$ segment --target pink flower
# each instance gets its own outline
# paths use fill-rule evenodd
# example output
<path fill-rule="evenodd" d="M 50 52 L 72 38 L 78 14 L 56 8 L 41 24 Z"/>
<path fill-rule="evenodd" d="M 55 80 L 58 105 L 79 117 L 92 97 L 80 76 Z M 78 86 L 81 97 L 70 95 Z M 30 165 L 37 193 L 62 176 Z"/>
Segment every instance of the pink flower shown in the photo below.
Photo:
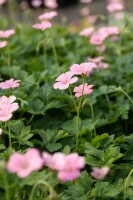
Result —
<path fill-rule="evenodd" d="M 107 5 L 107 8 L 108 12 L 112 13 L 115 12 L 119 11 L 124 10 L 124 5 L 123 4 L 118 2 L 113 2 L 115 3 L 111 3 Z"/>
<path fill-rule="evenodd" d="M 0 31 L 0 38 L 8 38 L 12 35 L 15 34 L 15 30 L 14 29 L 10 29 L 5 31 L 1 30 Z"/>
<path fill-rule="evenodd" d="M 16 99 L 17 98 L 13 95 L 8 97 L 4 96 L 0 97 L 0 105 L 6 104 L 10 104 L 14 102 Z"/>
<path fill-rule="evenodd" d="M 111 35 L 116 35 L 120 33 L 120 29 L 118 27 L 114 26 L 111 26 L 107 27 L 103 27 L 98 30 L 98 32 L 102 34 L 102 36 L 103 34 L 105 38 Z"/>
<path fill-rule="evenodd" d="M 77 82 L 78 78 L 77 77 L 73 77 L 72 79 L 73 74 L 73 72 L 72 74 L 69 70 L 68 72 L 61 74 L 56 80 L 57 82 L 53 85 L 54 89 L 59 89 L 64 90 L 68 88 L 70 84 Z"/>
<path fill-rule="evenodd" d="M 94 27 L 91 27 L 87 28 L 83 30 L 78 34 L 81 36 L 88 37 L 89 36 L 93 33 L 94 29 Z"/>
<path fill-rule="evenodd" d="M 98 64 L 97 68 L 100 69 L 105 69 L 109 67 L 109 64 L 104 62 L 102 62 Z"/>
<path fill-rule="evenodd" d="M 7 0 L 0 0 L 0 6 L 4 4 L 4 2 L 5 4 Z"/>
<path fill-rule="evenodd" d="M 3 130 L 0 128 L 0 135 L 2 135 Z"/>
<path fill-rule="evenodd" d="M 11 79 L 4 81 L 6 82 L 1 82 L 0 84 L 0 88 L 5 89 L 15 88 L 19 87 L 20 83 L 19 85 L 20 80 L 14 80 L 12 77 Z"/>
<path fill-rule="evenodd" d="M 47 12 L 43 14 L 38 17 L 40 20 L 48 20 L 52 19 L 57 16 L 57 12 L 55 11 L 50 11 L 52 12 Z"/>
<path fill-rule="evenodd" d="M 93 58 L 89 58 L 88 60 L 95 63 L 99 63 L 105 58 L 102 56 L 98 56 L 100 57 Z"/>
<path fill-rule="evenodd" d="M 93 90 L 91 88 L 94 86 L 92 85 L 87 85 L 87 83 L 83 84 L 82 84 L 74 88 L 75 96 L 78 97 L 79 97 L 83 95 L 87 95 L 93 92 Z"/>
<path fill-rule="evenodd" d="M 57 0 L 44 0 L 44 4 L 47 8 L 54 9 L 58 7 L 58 5 L 56 1 Z"/>
<path fill-rule="evenodd" d="M 58 152 L 60 153 L 55 153 L 52 155 L 46 152 L 43 153 L 44 164 L 50 168 L 51 169 L 58 171 L 58 178 L 63 182 L 67 181 L 71 181 L 79 177 L 80 175 L 80 169 L 82 169 L 85 165 L 85 161 L 83 157 L 81 157 L 76 153 L 72 153 L 68 155 L 63 155 L 65 154 Z"/>
<path fill-rule="evenodd" d="M 83 63 L 79 65 L 80 64 L 75 64 L 70 67 L 70 71 L 74 74 L 79 75 L 84 75 L 89 76 L 92 72 L 95 67 L 96 69 L 96 64 L 91 62 L 85 62 L 87 63 Z"/>
<path fill-rule="evenodd" d="M 90 39 L 90 43 L 94 45 L 101 45 L 105 39 L 106 38 L 105 35 L 101 34 L 103 33 L 98 32 L 94 32 Z"/>
<path fill-rule="evenodd" d="M 58 171 L 63 169 L 64 166 L 65 156 L 64 154 L 59 152 L 55 153 L 52 155 L 47 152 L 45 152 L 42 154 L 43 158 L 44 164 L 51 169 L 56 170 Z"/>
<path fill-rule="evenodd" d="M 94 24 L 96 20 L 96 16 L 94 15 L 90 15 L 88 18 L 89 23 Z"/>
<path fill-rule="evenodd" d="M 61 180 L 63 182 L 70 181 L 74 180 L 80 176 L 80 169 L 81 169 L 85 166 L 85 162 L 84 158 L 80 156 L 76 153 L 72 153 L 69 155 L 65 156 L 64 165 L 63 169 L 58 172 L 58 176 L 59 180 Z"/>
<path fill-rule="evenodd" d="M 85 8 L 80 9 L 80 12 L 81 16 L 85 16 L 89 15 L 90 11 L 88 7 L 83 7 Z"/>
<path fill-rule="evenodd" d="M 90 173 L 93 178 L 100 180 L 104 179 L 107 174 L 109 171 L 109 167 L 106 166 L 101 168 L 95 167 L 92 168 L 92 172 Z"/>
<path fill-rule="evenodd" d="M 101 61 L 105 58 L 102 56 L 98 56 L 100 57 L 92 58 L 87 59 L 93 62 L 97 63 L 97 68 L 100 69 L 104 69 L 109 67 L 109 64 Z"/>
<path fill-rule="evenodd" d="M 0 97 L 0 121 L 7 121 L 11 118 L 13 114 L 11 114 L 19 108 L 18 103 L 13 103 L 16 99 L 16 97 L 15 96 L 5 97 L 7 96 L 4 96 Z"/>
<path fill-rule="evenodd" d="M 41 0 L 32 0 L 31 3 L 31 5 L 35 8 L 37 8 L 41 6 L 42 2 Z"/>
<path fill-rule="evenodd" d="M 104 27 L 100 28 L 96 33 L 95 31 L 91 37 L 90 42 L 90 43 L 94 45 L 102 45 L 104 40 L 109 36 L 111 35 L 115 35 L 116 33 L 116 35 L 120 33 L 120 29 L 118 27 L 114 26 L 112 27 Z"/>
<path fill-rule="evenodd" d="M 51 22 L 47 21 L 42 21 L 41 23 L 35 24 L 32 26 L 33 28 L 43 31 L 51 27 L 52 26 Z"/>
<path fill-rule="evenodd" d="M 5 41 L 0 41 L 0 48 L 4 48 L 7 44 L 7 42 Z"/>
<path fill-rule="evenodd" d="M 31 148 L 30 150 L 29 148 L 25 154 L 17 153 L 15 153 L 11 155 L 9 160 L 7 164 L 7 170 L 11 173 L 17 173 L 17 176 L 23 178 L 24 178 L 30 175 L 33 171 L 38 170 L 40 170 L 42 168 L 43 164 L 43 159 L 42 159 L 38 150 L 34 148 Z"/>

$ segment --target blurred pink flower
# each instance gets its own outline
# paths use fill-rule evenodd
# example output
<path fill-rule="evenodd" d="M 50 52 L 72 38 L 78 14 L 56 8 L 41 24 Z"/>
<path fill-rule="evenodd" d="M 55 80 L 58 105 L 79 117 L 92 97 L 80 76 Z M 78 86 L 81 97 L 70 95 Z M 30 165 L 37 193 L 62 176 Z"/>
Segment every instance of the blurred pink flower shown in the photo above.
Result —
<path fill-rule="evenodd" d="M 7 42 L 5 41 L 0 41 L 0 48 L 4 48 L 7 44 Z"/>
<path fill-rule="evenodd" d="M 32 25 L 33 28 L 43 31 L 51 27 L 52 26 L 51 22 L 47 21 L 43 21 L 40 23 Z"/>
<path fill-rule="evenodd" d="M 92 58 L 87 59 L 91 62 L 97 63 L 101 62 L 104 58 L 103 56 L 98 56 L 100 57 Z"/>
<path fill-rule="evenodd" d="M 41 0 L 32 0 L 31 3 L 31 5 L 35 8 L 37 8 L 41 6 L 42 2 Z"/>
<path fill-rule="evenodd" d="M 106 166 L 101 168 L 95 167 L 92 168 L 92 172 L 90 173 L 92 177 L 98 180 L 100 180 L 104 179 L 107 174 L 109 171 L 109 167 Z"/>
<path fill-rule="evenodd" d="M 1 109 L 1 105 L 0 108 L 0 121 L 6 122 L 7 121 L 11 118 L 12 118 L 13 114 L 12 113 L 12 109 L 16 109 L 14 107 L 14 105 L 3 105 Z"/>
<path fill-rule="evenodd" d="M 97 67 L 99 69 L 105 69 L 109 67 L 109 64 L 104 62 L 102 62 L 98 64 Z"/>
<path fill-rule="evenodd" d="M 97 64 L 97 68 L 100 69 L 105 69 L 109 67 L 109 64 L 101 61 L 105 58 L 102 56 L 98 56 L 100 57 L 93 58 L 89 58 L 88 60 L 96 63 Z"/>
<path fill-rule="evenodd" d="M 4 30 L 6 31 L 0 30 L 0 38 L 8 38 L 12 35 L 15 34 L 15 30 L 14 29 L 10 29 L 8 30 Z"/>
<path fill-rule="evenodd" d="M 14 153 L 11 155 L 9 160 L 7 164 L 7 170 L 11 173 L 17 173 L 17 176 L 21 178 L 24 178 L 30 175 L 33 171 L 40 170 L 42 168 L 43 164 L 43 159 L 41 157 L 40 153 L 37 149 L 33 148 L 30 149 L 29 148 L 25 154 L 18 153 Z"/>
<path fill-rule="evenodd" d="M 4 96 L 0 97 L 0 121 L 7 121 L 11 118 L 13 114 L 11 114 L 19 108 L 18 103 L 13 103 L 16 99 L 16 97 L 15 96 L 5 97 L 7 96 Z"/>
<path fill-rule="evenodd" d="M 102 36 L 103 34 L 105 38 L 111 35 L 116 35 L 120 33 L 120 29 L 116 26 L 109 26 L 107 27 L 103 27 L 98 30 L 98 32 L 102 34 Z"/>
<path fill-rule="evenodd" d="M 57 1 L 55 0 L 44 0 L 44 4 L 47 8 L 54 9 L 58 7 Z"/>
<path fill-rule="evenodd" d="M 94 45 L 101 45 L 105 39 L 106 38 L 105 35 L 101 34 L 103 33 L 98 32 L 94 32 L 90 39 L 90 43 Z"/>
<path fill-rule="evenodd" d="M 94 27 L 91 27 L 87 28 L 83 30 L 78 34 L 81 36 L 88 37 L 89 36 L 93 33 L 94 29 Z"/>
<path fill-rule="evenodd" d="M 83 7 L 85 8 L 81 8 L 80 11 L 81 16 L 85 16 L 89 15 L 90 11 L 88 7 Z"/>
<path fill-rule="evenodd" d="M 63 153 L 59 152 L 55 153 L 52 155 L 47 152 L 45 152 L 42 154 L 43 158 L 44 164 L 51 169 L 55 170 L 59 171 L 57 170 L 62 170 L 64 166 L 65 156 Z"/>
<path fill-rule="evenodd" d="M 120 29 L 118 27 L 114 26 L 107 26 L 109 27 L 104 27 L 100 28 L 96 33 L 95 31 L 91 37 L 90 42 L 90 43 L 94 45 L 102 45 L 104 40 L 108 37 L 112 35 L 118 35 L 120 33 Z"/>
<path fill-rule="evenodd" d="M 81 169 L 85 166 L 85 162 L 84 158 L 80 156 L 76 153 L 72 153 L 68 155 L 66 155 L 60 152 L 55 153 L 52 155 L 46 152 L 45 152 L 41 155 L 43 156 L 44 164 L 51 169 L 58 171 L 58 178 L 63 182 L 67 181 L 71 181 L 79 177 L 80 175 L 80 169 Z"/>
<path fill-rule="evenodd" d="M 124 5 L 122 3 L 118 2 L 115 2 L 108 4 L 107 7 L 108 12 L 112 13 L 115 12 L 124 10 Z"/>
<path fill-rule="evenodd" d="M 88 18 L 89 23 L 94 24 L 97 18 L 95 15 L 90 15 Z"/>
<path fill-rule="evenodd" d="M 92 86 L 93 88 L 93 85 L 89 85 L 86 83 L 84 84 L 82 84 L 74 88 L 73 92 L 75 92 L 75 96 L 78 97 L 82 96 L 83 95 L 87 95 L 92 93 L 93 91 Z"/>
<path fill-rule="evenodd" d="M 53 85 L 54 89 L 59 89 L 64 90 L 68 88 L 70 84 L 77 82 L 78 78 L 77 77 L 73 77 L 72 79 L 73 73 L 69 71 L 68 72 L 61 74 L 56 80 L 57 82 Z"/>
<path fill-rule="evenodd" d="M 16 99 L 17 98 L 13 95 L 8 97 L 5 96 L 1 96 L 0 99 L 0 105 L 3 104 L 1 105 L 5 104 L 9 104 L 13 103 Z"/>
<path fill-rule="evenodd" d="M 5 89 L 15 88 L 19 87 L 20 83 L 19 85 L 20 80 L 15 80 L 12 78 L 8 80 L 7 80 L 4 82 L 0 82 L 0 88 Z"/>
<path fill-rule="evenodd" d="M 4 4 L 4 2 L 5 4 L 7 0 L 0 0 L 0 6 Z"/>
<path fill-rule="evenodd" d="M 58 13 L 55 11 L 50 11 L 52 12 L 47 12 L 43 14 L 38 17 L 40 20 L 48 20 L 52 19 L 57 16 Z"/>
<path fill-rule="evenodd" d="M 80 64 L 75 64 L 70 67 L 70 71 L 74 74 L 79 75 L 84 75 L 89 76 L 92 72 L 95 67 L 96 69 L 96 64 L 92 62 L 85 62 L 87 63 L 82 63 L 79 65 Z"/>
<path fill-rule="evenodd" d="M 72 154 L 68 155 L 65 156 L 64 165 L 63 169 L 58 172 L 58 176 L 59 180 L 61 180 L 63 182 L 70 181 L 74 180 L 80 176 L 80 169 L 81 169 L 85 166 L 85 162 L 84 158 L 80 156 L 76 153 L 70 153 Z"/>

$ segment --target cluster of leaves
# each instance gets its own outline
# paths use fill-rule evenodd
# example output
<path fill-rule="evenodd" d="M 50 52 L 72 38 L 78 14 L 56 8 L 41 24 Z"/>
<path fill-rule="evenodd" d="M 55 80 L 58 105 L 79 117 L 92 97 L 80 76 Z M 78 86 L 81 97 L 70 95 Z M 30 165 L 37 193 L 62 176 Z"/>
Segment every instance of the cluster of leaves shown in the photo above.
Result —
<path fill-rule="evenodd" d="M 44 168 L 42 171 L 34 173 L 25 179 L 21 180 L 14 175 L 8 174 L 9 187 L 11 199 L 18 200 L 27 200 L 31 189 L 39 181 L 41 182 L 37 187 L 34 195 L 36 200 L 48 199 L 73 200 L 112 200 L 123 199 L 123 189 L 124 181 L 130 171 L 133 167 L 133 135 L 132 130 L 133 110 L 133 106 L 123 91 L 125 91 L 132 99 L 133 93 L 133 84 L 132 79 L 133 71 L 132 67 L 133 61 L 132 44 L 133 46 L 132 23 L 132 18 L 128 19 L 127 14 L 122 23 L 126 25 L 121 32 L 121 43 L 110 43 L 110 41 L 106 41 L 107 50 L 104 54 L 106 60 L 110 65 L 108 69 L 102 70 L 95 70 L 93 74 L 86 80 L 90 83 L 94 85 L 94 92 L 85 99 L 80 115 L 80 124 L 79 145 L 77 151 L 86 158 L 86 168 L 81 174 L 80 178 L 73 182 L 61 184 L 58 180 L 55 173 Z M 70 27 L 53 25 L 54 33 L 53 36 L 50 29 L 42 35 L 39 31 L 33 29 L 27 25 L 16 24 L 16 34 L 9 39 L 8 45 L 5 49 L 1 49 L 0 70 L 1 80 L 6 80 L 12 77 L 21 81 L 21 86 L 13 91 L 8 91 L 8 95 L 13 93 L 17 98 L 21 108 L 14 114 L 14 118 L 7 124 L 0 142 L 0 160 L 8 160 L 10 153 L 8 148 L 9 144 L 7 135 L 10 127 L 12 143 L 12 152 L 16 151 L 23 152 L 28 148 L 35 147 L 42 151 L 48 151 L 52 153 L 57 151 L 61 151 L 67 154 L 75 151 L 76 110 L 73 105 L 72 98 L 66 91 L 62 91 L 54 90 L 52 85 L 58 75 L 68 70 L 72 64 L 85 62 L 88 57 L 93 57 L 97 56 L 95 49 L 88 43 L 88 39 L 83 38 L 76 33 L 72 33 Z M 101 181 L 96 181 L 89 176 L 92 166 L 102 167 L 103 166 L 109 166 L 111 170 L 105 180 Z M 127 188 L 127 199 L 133 200 L 133 182 L 131 180 Z M 4 200 L 5 194 L 3 182 L 4 178 L 0 178 L 0 199 Z M 52 44 L 53 40 L 57 52 L 59 65 L 56 66 L 52 49 Z M 92 120 L 90 103 L 93 106 L 97 136 L 95 137 L 93 132 L 94 128 L 94 124 Z M 46 181 L 53 188 L 52 192 L 45 186 Z M 0 95 L 7 95 L 7 91 L 0 90 Z M 3 30 L 8 27 L 3 24 Z M 43 50 L 45 46 L 45 56 Z M 51 38 L 47 37 L 51 34 Z"/>

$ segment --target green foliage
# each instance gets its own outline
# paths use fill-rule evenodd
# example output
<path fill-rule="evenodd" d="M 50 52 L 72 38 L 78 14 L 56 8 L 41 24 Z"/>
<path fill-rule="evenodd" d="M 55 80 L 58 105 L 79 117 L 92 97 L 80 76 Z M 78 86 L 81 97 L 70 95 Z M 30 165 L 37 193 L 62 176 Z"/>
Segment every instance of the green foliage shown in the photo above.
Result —
<path fill-rule="evenodd" d="M 93 93 L 82 98 L 78 124 L 77 123 L 77 111 L 74 105 L 73 100 L 78 104 L 78 99 L 70 94 L 68 90 L 57 90 L 53 89 L 53 85 L 57 77 L 61 74 L 69 71 L 71 66 L 75 63 L 79 64 L 87 61 L 88 57 L 93 59 L 99 55 L 94 46 L 89 43 L 87 38 L 79 36 L 79 29 L 75 27 L 75 34 L 72 26 L 60 25 L 55 25 L 50 29 L 45 31 L 43 34 L 30 26 L 18 23 L 12 23 L 7 21 L 1 15 L 1 29 L 5 30 L 12 26 L 17 32 L 8 39 L 8 46 L 0 50 L 1 55 L 0 60 L 0 81 L 4 81 L 10 78 L 21 80 L 20 87 L 9 90 L 0 89 L 0 95 L 15 95 L 20 108 L 13 113 L 12 119 L 7 122 L 0 122 L 3 132 L 0 136 L 0 200 L 10 200 L 6 195 L 9 189 L 10 199 L 15 200 L 28 200 L 32 190 L 38 183 L 34 196 L 32 200 L 76 200 L 122 200 L 125 180 L 133 167 L 133 132 L 132 128 L 133 114 L 133 83 L 132 79 L 133 75 L 133 54 L 132 50 L 133 42 L 133 17 L 125 13 L 123 20 L 114 20 L 110 23 L 121 27 L 121 31 L 119 41 L 113 42 L 110 37 L 105 41 L 106 51 L 101 54 L 109 65 L 107 69 L 94 69 L 94 71 L 90 76 L 86 78 L 86 82 L 94 85 L 93 89 Z M 8 173 L 6 169 L 2 167 L 2 161 L 8 162 L 11 154 L 15 152 L 25 153 L 27 149 L 33 147 L 38 148 L 41 153 L 47 151 L 52 153 L 60 151 L 66 154 L 77 152 L 86 159 L 86 165 L 82 172 L 80 177 L 72 182 L 63 183 L 58 180 L 58 176 L 56 172 L 44 167 L 39 171 L 34 172 L 29 176 L 23 179 L 18 178 L 16 174 Z M 89 175 L 93 167 L 102 167 L 108 166 L 110 170 L 106 177 L 102 180 L 96 180 Z M 126 194 L 127 200 L 133 200 L 133 176 L 131 176 L 125 190 Z M 54 44 L 57 55 L 58 65 L 55 61 L 52 42 Z M 75 141 L 78 133 L 78 148 L 76 148 Z M 52 188 L 53 197 L 48 187 Z M 82 84 L 82 80 L 79 76 L 79 83 Z M 93 114 L 90 105 L 93 106 L 94 113 Z M 9 149 L 10 140 L 11 139 L 12 145 Z M 75 85 L 71 85 L 72 92 Z M 99 24 L 96 29 L 102 25 Z M 79 125 L 79 130 L 76 129 Z"/>
<path fill-rule="evenodd" d="M 107 182 L 97 182 L 95 189 L 96 193 L 95 192 L 97 199 L 99 198 L 102 199 L 107 199 L 111 198 L 109 199 L 119 198 L 118 195 L 122 192 L 123 188 L 122 185 L 123 187 L 123 180 L 121 179 L 117 181 L 111 184 L 110 184 Z"/>
<path fill-rule="evenodd" d="M 91 143 L 85 143 L 86 151 L 85 149 L 86 156 L 86 160 L 87 164 L 91 165 L 92 166 L 107 166 L 111 167 L 115 164 L 112 164 L 119 159 L 124 156 L 121 152 L 120 154 L 120 150 L 119 146 L 115 146 L 114 144 L 111 144 L 106 147 L 106 149 L 98 149 L 94 147 Z"/>
<path fill-rule="evenodd" d="M 94 181 L 93 180 L 89 175 L 87 172 L 88 171 L 84 171 L 81 173 L 81 177 L 80 178 L 76 180 L 74 184 L 70 184 L 70 186 L 68 186 L 68 190 L 65 191 L 69 197 L 68 199 L 74 200 L 75 198 L 79 200 L 87 200 L 90 195 L 91 188 Z"/>

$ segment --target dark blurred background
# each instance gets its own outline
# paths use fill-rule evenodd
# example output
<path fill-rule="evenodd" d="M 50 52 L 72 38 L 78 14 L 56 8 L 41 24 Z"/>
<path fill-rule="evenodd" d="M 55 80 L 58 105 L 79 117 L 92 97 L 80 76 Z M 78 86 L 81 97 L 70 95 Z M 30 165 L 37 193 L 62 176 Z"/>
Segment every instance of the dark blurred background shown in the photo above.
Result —
<path fill-rule="evenodd" d="M 59 22 L 63 20 L 61 19 L 65 19 L 69 22 L 72 22 L 77 20 L 86 15 L 94 15 L 96 14 L 107 15 L 107 12 L 108 13 L 106 8 L 107 2 L 107 0 L 93 0 L 86 4 L 80 3 L 80 0 L 55 0 L 59 6 L 56 8 L 59 14 L 55 21 Z M 14 8 L 14 11 L 17 17 L 17 20 L 25 22 L 28 22 L 33 23 L 37 16 L 41 14 L 46 11 L 47 11 L 47 9 L 44 5 L 45 1 L 50 1 L 52 0 L 32 0 L 32 3 L 31 0 L 9 0 L 7 1 L 13 2 L 17 2 L 17 3 L 13 9 L 12 7 L 12 11 Z M 9 18 L 10 16 L 8 6 L 6 3 L 1 6 L 1 10 L 0 13 L 2 13 L 5 17 Z M 126 7 L 126 11 L 130 12 L 131 14 L 133 11 L 133 0 L 125 0 Z M 38 4 L 36 3 L 40 1 L 42 3 Z M 33 6 L 33 1 L 34 1 L 35 5 L 34 3 L 35 6 Z M 25 12 L 25 16 L 24 14 Z"/>

